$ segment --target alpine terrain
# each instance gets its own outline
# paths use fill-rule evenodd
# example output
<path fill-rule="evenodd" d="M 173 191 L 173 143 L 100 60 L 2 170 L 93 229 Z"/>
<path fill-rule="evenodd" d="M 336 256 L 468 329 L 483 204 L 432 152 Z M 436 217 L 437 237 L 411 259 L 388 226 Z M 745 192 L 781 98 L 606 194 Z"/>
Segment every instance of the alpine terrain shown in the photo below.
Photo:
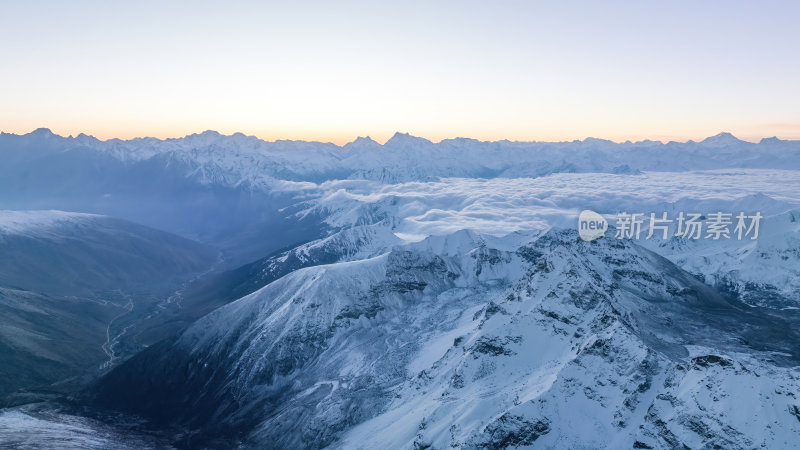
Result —
<path fill-rule="evenodd" d="M 383 145 L 364 137 L 345 145 L 294 141 L 266 142 L 247 135 L 207 132 L 178 139 L 99 140 L 89 136 L 61 137 L 42 129 L 26 135 L 0 134 L 0 446 L 28 448 L 436 448 L 795 448 L 800 432 L 800 142 L 769 138 L 753 144 L 723 133 L 698 142 L 613 142 L 595 139 L 553 143 L 451 139 L 436 143 L 400 132 Z M 717 212 L 736 214 L 761 217 L 757 236 L 706 238 Z M 647 237 L 651 215 L 695 214 L 704 231 L 698 240 L 682 237 L 675 228 Z M 578 213 L 590 209 L 609 222 L 604 236 L 588 242 L 579 237 Z M 640 238 L 625 238 L 619 216 L 639 212 L 645 217 Z"/>

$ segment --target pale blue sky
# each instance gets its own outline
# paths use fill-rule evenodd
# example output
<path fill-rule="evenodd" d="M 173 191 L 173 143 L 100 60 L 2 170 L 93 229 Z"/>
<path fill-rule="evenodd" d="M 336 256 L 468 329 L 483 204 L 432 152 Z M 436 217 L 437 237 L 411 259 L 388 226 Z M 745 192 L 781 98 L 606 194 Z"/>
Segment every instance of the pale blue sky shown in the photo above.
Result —
<path fill-rule="evenodd" d="M 363 134 L 385 141 L 397 129 L 436 140 L 459 135 L 484 139 L 559 140 L 590 136 L 614 139 L 696 139 L 725 130 L 749 140 L 771 135 L 800 139 L 800 5 L 791 1 L 759 2 L 712 1 L 548 2 L 294 2 L 23 1 L 1 3 L 0 28 L 0 131 L 27 132 L 42 125 L 64 135 L 85 132 L 104 138 L 143 136 L 173 137 L 212 128 L 226 133 L 240 131 L 267 139 L 295 138 L 345 142 Z"/>

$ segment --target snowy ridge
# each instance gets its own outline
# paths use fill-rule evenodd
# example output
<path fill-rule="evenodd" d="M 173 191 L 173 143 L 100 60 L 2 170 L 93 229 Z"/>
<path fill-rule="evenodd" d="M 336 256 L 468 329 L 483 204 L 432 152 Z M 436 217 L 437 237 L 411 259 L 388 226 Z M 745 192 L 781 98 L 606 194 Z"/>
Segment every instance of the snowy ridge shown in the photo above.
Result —
<path fill-rule="evenodd" d="M 607 239 L 588 244 L 578 240 L 575 231 L 552 231 L 538 237 L 516 233 L 503 239 L 465 231 L 399 246 L 378 257 L 297 270 L 252 294 L 213 312 L 191 327 L 175 344 L 141 356 L 104 381 L 106 389 L 126 393 L 106 400 L 173 418 L 185 417 L 186 408 L 201 412 L 207 432 L 246 431 L 245 443 L 271 442 L 280 447 L 421 447 L 494 448 L 529 445 L 591 447 L 612 441 L 629 447 L 638 442 L 655 447 L 720 445 L 786 447 L 800 426 L 792 412 L 798 401 L 788 393 L 796 391 L 800 338 L 786 321 L 728 300 L 662 258 L 634 244 Z M 165 396 L 162 403 L 139 404 L 139 388 L 126 384 L 126 370 L 143 370 L 144 383 Z M 747 416 L 727 415 L 744 396 L 759 407 Z M 695 406 L 707 394 L 720 399 L 704 410 Z M 781 393 L 773 403 L 759 400 L 770 389 Z M 163 378 L 163 373 L 186 374 L 186 378 Z M 756 372 L 760 388 L 751 388 Z"/>
<path fill-rule="evenodd" d="M 14 410 L 0 410 L 0 440 L 4 447 L 15 448 L 64 449 L 70 448 L 98 450 L 112 448 L 123 450 L 131 450 L 158 446 L 158 442 L 149 436 L 132 432 L 122 433 L 117 429 L 99 421 L 60 412 L 40 411 L 35 405 Z"/>
<path fill-rule="evenodd" d="M 50 210 L 48 211 L 16 211 L 0 210 L 0 234 L 16 234 L 31 233 L 58 226 L 76 225 L 84 222 L 104 217 L 97 215 Z"/>
<path fill-rule="evenodd" d="M 320 185 L 319 199 L 309 202 L 311 210 L 323 216 L 333 228 L 346 227 L 350 224 L 383 220 L 390 225 L 395 235 L 407 242 L 420 241 L 428 236 L 447 235 L 464 228 L 486 235 L 501 236 L 511 232 L 539 233 L 553 227 L 574 228 L 578 211 L 588 208 L 605 215 L 612 223 L 619 212 L 666 213 L 673 219 L 681 212 L 761 213 L 764 217 L 759 239 L 753 242 L 749 240 L 689 241 L 677 238 L 665 243 L 658 238 L 640 241 L 642 245 L 669 259 L 691 273 L 702 275 L 707 283 L 729 290 L 749 303 L 780 308 L 800 306 L 796 282 L 800 273 L 800 259 L 796 251 L 800 234 L 798 225 L 800 198 L 800 180 L 793 171 L 739 170 L 680 173 L 651 172 L 635 176 L 608 174 L 557 174 L 534 179 L 448 179 L 385 185 L 371 182 L 333 182 Z"/>
<path fill-rule="evenodd" d="M 753 241 L 732 240 L 719 242 L 678 240 L 674 238 L 664 242 L 648 241 L 648 247 L 671 260 L 688 271 L 702 276 L 706 283 L 727 289 L 749 304 L 777 308 L 800 308 L 800 210 L 792 210 L 779 214 L 765 217 L 760 227 L 760 239 Z"/>

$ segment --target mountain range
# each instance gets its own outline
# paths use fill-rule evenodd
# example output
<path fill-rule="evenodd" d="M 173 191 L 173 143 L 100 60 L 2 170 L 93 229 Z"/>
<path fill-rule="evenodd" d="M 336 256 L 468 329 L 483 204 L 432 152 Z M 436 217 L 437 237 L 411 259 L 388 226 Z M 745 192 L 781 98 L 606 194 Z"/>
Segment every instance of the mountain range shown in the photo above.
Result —
<path fill-rule="evenodd" d="M 769 138 L 753 144 L 723 133 L 698 142 L 613 142 L 596 139 L 555 143 L 451 139 L 435 143 L 399 132 L 383 145 L 364 137 L 345 145 L 292 141 L 265 142 L 254 137 L 206 132 L 177 139 L 99 140 L 89 136 L 61 137 L 41 128 L 27 135 L 0 134 L 0 399 L 0 444 L 13 447 L 69 448 L 792 448 L 800 429 L 800 284 L 800 142 Z M 758 240 L 615 239 L 614 218 L 618 213 L 704 213 L 719 211 L 764 215 Z M 583 208 L 598 212 L 612 223 L 605 237 L 589 243 L 578 238 L 576 217 Z"/>

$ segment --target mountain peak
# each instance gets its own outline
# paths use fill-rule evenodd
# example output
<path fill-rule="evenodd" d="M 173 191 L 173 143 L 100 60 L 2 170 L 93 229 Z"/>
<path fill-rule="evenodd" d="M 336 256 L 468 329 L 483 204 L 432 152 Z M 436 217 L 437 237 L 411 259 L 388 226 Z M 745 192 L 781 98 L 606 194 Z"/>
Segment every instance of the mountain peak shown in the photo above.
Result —
<path fill-rule="evenodd" d="M 701 141 L 700 144 L 715 146 L 724 146 L 736 144 L 744 142 L 737 138 L 729 132 L 721 132 L 714 136 L 709 137 Z"/>
<path fill-rule="evenodd" d="M 590 137 L 586 137 L 582 142 L 586 144 L 614 144 L 614 142 L 610 140 L 598 138 Z"/>
<path fill-rule="evenodd" d="M 191 145 L 200 146 L 213 144 L 219 140 L 223 135 L 216 131 L 212 130 L 207 130 L 200 133 L 191 134 L 179 139 Z"/>
<path fill-rule="evenodd" d="M 73 139 L 76 141 L 82 143 L 93 143 L 100 142 L 98 139 L 93 136 L 85 134 L 86 133 L 80 133 Z"/>
<path fill-rule="evenodd" d="M 784 142 L 782 140 L 776 136 L 772 137 L 766 138 L 762 138 L 759 143 L 762 144 L 772 144 Z"/>
<path fill-rule="evenodd" d="M 368 136 L 365 137 L 359 136 L 354 141 L 347 143 L 342 148 L 350 150 L 354 149 L 380 149 L 381 145 L 370 137 Z"/>
<path fill-rule="evenodd" d="M 407 133 L 396 132 L 385 144 L 386 147 L 407 147 L 413 145 L 422 145 L 431 144 L 431 141 L 420 137 L 413 136 Z"/>
<path fill-rule="evenodd" d="M 48 137 L 55 136 L 55 134 L 48 128 L 47 128 L 41 127 L 43 128 L 38 128 L 30 133 L 31 136 L 42 137 Z"/>
<path fill-rule="evenodd" d="M 358 145 L 368 145 L 379 144 L 369 136 L 364 137 L 360 136 L 353 141 L 349 144 Z"/>

